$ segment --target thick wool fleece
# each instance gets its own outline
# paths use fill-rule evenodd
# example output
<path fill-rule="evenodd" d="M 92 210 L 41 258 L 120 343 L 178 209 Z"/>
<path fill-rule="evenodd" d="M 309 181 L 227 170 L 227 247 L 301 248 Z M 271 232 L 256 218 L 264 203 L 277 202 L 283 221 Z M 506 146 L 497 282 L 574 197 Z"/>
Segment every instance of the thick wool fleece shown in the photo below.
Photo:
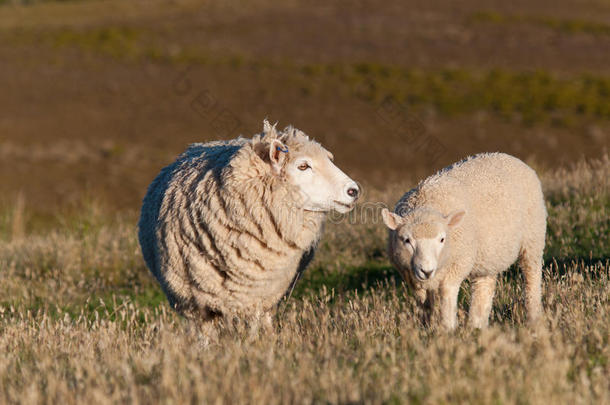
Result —
<path fill-rule="evenodd" d="M 281 174 L 273 173 L 266 159 L 270 142 L 279 137 L 274 128 L 266 128 L 266 132 L 251 139 L 240 139 L 191 145 L 175 162 L 163 169 L 150 186 L 144 199 L 139 226 L 139 238 L 144 258 L 149 268 L 161 285 L 173 308 L 189 318 L 208 320 L 217 315 L 259 315 L 273 308 L 285 294 L 296 276 L 309 262 L 321 233 L 325 214 L 301 210 L 299 195 Z M 327 152 L 318 144 L 310 140 L 300 131 L 290 128 L 281 135 L 281 141 L 292 151 L 308 148 L 327 157 Z"/>
<path fill-rule="evenodd" d="M 470 323 L 477 328 L 487 326 L 497 276 L 519 259 L 526 281 L 526 304 L 531 321 L 538 319 L 541 309 L 541 286 L 542 256 L 545 243 L 546 223 L 547 216 L 540 182 L 534 170 L 518 159 L 504 153 L 485 153 L 467 158 L 448 167 L 421 182 L 418 186 L 405 194 L 396 205 L 394 212 L 402 216 L 407 222 L 418 221 L 425 223 L 434 223 L 434 219 L 427 218 L 426 209 L 446 215 L 463 209 L 466 213 L 458 225 L 449 228 L 441 266 L 431 280 L 418 281 L 406 267 L 401 257 L 405 248 L 396 237 L 396 231 L 390 231 L 389 250 L 391 259 L 403 276 L 415 289 L 420 301 L 424 301 L 428 290 L 428 300 L 433 300 L 435 291 L 440 293 L 441 313 L 444 325 L 450 329 L 456 326 L 457 295 L 461 282 L 469 276 L 472 280 L 473 291 L 470 312 Z"/>

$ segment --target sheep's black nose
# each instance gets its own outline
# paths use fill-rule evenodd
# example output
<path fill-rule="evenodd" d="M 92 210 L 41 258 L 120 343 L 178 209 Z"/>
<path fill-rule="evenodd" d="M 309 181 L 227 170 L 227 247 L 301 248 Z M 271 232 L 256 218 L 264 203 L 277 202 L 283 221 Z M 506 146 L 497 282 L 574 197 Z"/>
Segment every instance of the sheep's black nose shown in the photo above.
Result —
<path fill-rule="evenodd" d="M 359 189 L 355 187 L 352 187 L 348 189 L 347 192 L 348 195 L 353 198 L 357 198 L 359 194 Z"/>

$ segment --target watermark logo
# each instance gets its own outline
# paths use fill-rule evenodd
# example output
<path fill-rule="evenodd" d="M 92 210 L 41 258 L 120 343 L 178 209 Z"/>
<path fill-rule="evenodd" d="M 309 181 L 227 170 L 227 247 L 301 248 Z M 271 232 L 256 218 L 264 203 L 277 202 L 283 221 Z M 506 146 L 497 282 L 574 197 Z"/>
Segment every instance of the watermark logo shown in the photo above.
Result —
<path fill-rule="evenodd" d="M 390 144 L 395 144 L 405 153 L 422 155 L 429 164 L 433 164 L 441 158 L 447 151 L 446 146 L 436 137 L 429 133 L 421 120 L 404 104 L 399 102 L 392 98 L 387 98 L 371 110 L 376 120 L 384 127 L 385 136 L 390 140 Z M 207 88 L 199 88 L 194 84 L 193 65 L 177 73 L 171 84 L 171 88 L 174 95 L 183 99 L 192 111 L 208 122 L 215 135 L 222 138 L 234 138 L 241 127 L 242 123 L 236 114 L 229 109 Z M 381 211 L 388 206 L 384 202 L 367 201 L 358 204 L 354 209 L 347 213 L 343 213 L 330 209 L 328 213 L 328 221 L 332 223 L 346 222 L 350 224 L 377 224 L 381 222 Z M 287 202 L 286 208 L 277 210 L 281 216 L 293 219 L 296 224 L 302 221 L 303 208 Z"/>
<path fill-rule="evenodd" d="M 186 99 L 190 108 L 202 118 L 208 121 L 215 134 L 220 137 L 234 137 L 237 133 L 242 124 L 239 118 L 230 110 L 225 106 L 207 89 L 202 89 L 196 90 L 193 84 L 191 75 L 193 67 L 192 66 L 179 73 L 172 83 L 172 89 L 175 95 Z"/>
<path fill-rule="evenodd" d="M 447 149 L 445 145 L 436 137 L 428 133 L 426 128 L 418 117 L 410 113 L 408 107 L 392 99 L 386 98 L 376 109 L 376 114 L 379 119 L 394 132 L 394 137 L 397 137 L 408 144 L 412 153 L 422 153 L 428 162 L 433 164 L 445 154 Z"/>

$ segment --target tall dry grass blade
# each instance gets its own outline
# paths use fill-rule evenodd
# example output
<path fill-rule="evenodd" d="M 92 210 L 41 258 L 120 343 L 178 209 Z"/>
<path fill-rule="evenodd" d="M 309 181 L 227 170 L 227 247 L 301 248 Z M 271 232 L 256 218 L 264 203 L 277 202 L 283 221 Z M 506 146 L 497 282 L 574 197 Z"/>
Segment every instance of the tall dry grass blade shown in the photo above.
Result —
<path fill-rule="evenodd" d="M 22 191 L 17 194 L 15 203 L 12 214 L 11 227 L 11 240 L 15 241 L 21 239 L 25 236 L 25 205 L 26 207 L 25 196 Z"/>

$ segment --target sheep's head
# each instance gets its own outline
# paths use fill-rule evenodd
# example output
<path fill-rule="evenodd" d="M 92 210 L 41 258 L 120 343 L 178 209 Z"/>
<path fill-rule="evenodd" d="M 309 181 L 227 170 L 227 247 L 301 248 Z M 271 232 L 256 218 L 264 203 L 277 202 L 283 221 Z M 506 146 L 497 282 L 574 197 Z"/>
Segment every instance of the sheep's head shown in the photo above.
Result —
<path fill-rule="evenodd" d="M 334 164 L 332 154 L 315 141 L 309 139 L 304 133 L 297 129 L 289 127 L 277 134 L 274 126 L 265 121 L 264 138 L 268 156 L 268 161 L 274 174 L 283 178 L 300 193 L 302 208 L 309 211 L 324 212 L 335 210 L 341 213 L 349 212 L 354 206 L 359 196 L 360 192 L 358 185 Z"/>
<path fill-rule="evenodd" d="M 442 267 L 449 253 L 450 235 L 450 229 L 460 223 L 465 214 L 465 210 L 458 210 L 446 215 L 435 210 L 419 209 L 410 212 L 403 217 L 384 208 L 382 215 L 383 221 L 390 230 L 390 255 L 394 263 L 400 271 L 410 273 L 418 282 L 425 282 L 433 278 L 438 269 Z"/>

